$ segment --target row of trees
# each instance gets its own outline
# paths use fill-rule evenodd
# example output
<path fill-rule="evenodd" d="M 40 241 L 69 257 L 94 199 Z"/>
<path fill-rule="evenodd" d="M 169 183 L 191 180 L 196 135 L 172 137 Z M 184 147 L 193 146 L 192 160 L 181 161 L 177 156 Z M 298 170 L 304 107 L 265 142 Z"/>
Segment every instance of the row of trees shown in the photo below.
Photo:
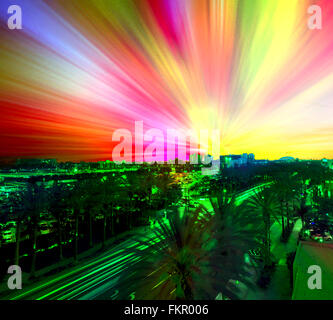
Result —
<path fill-rule="evenodd" d="M 142 256 L 142 265 L 132 267 L 136 269 L 121 275 L 121 286 L 119 290 L 125 299 L 133 290 L 137 299 L 183 299 L 187 300 L 200 299 L 215 299 L 218 292 L 222 292 L 224 296 L 237 299 L 238 281 L 250 285 L 248 265 L 244 261 L 244 256 L 250 249 L 259 245 L 261 232 L 260 219 L 255 215 L 251 214 L 242 207 L 236 207 L 233 202 L 225 202 L 221 199 L 212 199 L 213 212 L 202 206 L 182 212 L 176 209 L 168 215 L 168 222 L 159 221 L 159 227 L 154 229 L 155 239 L 141 240 L 148 248 L 143 251 L 135 251 L 135 253 Z"/>
<path fill-rule="evenodd" d="M 157 174 L 147 171 L 139 171 L 126 174 L 111 174 L 79 180 L 73 183 L 65 183 L 56 180 L 49 184 L 39 181 L 31 181 L 25 191 L 21 193 L 15 206 L 16 218 L 16 229 L 15 264 L 19 265 L 21 235 L 23 227 L 27 228 L 31 245 L 31 277 L 35 274 L 40 222 L 43 219 L 52 217 L 56 222 L 55 227 L 59 259 L 63 260 L 63 245 L 70 240 L 73 244 L 73 252 L 74 260 L 78 261 L 79 245 L 79 240 L 82 235 L 83 229 L 78 227 L 83 223 L 87 225 L 89 246 L 93 248 L 93 222 L 97 216 L 102 217 L 103 231 L 101 247 L 105 247 L 108 232 L 113 237 L 121 226 L 123 230 L 130 230 L 135 226 L 144 224 L 149 214 L 153 214 L 160 208 L 164 208 L 179 199 L 181 195 L 179 184 L 175 183 L 175 179 L 168 173 Z"/>
<path fill-rule="evenodd" d="M 32 275 L 34 274 L 38 236 L 38 221 L 41 213 L 46 211 L 57 220 L 57 229 L 59 256 L 62 260 L 62 249 L 64 234 L 64 223 L 70 216 L 74 233 L 73 242 L 73 254 L 76 262 L 78 258 L 79 221 L 83 218 L 88 226 L 89 246 L 93 245 L 93 222 L 95 215 L 103 215 L 103 235 L 102 246 L 105 246 L 107 228 L 111 228 L 111 235 L 115 233 L 116 220 L 121 216 L 127 230 L 138 224 L 139 220 L 148 212 L 164 209 L 181 197 L 179 181 L 183 180 L 191 192 L 199 190 L 198 194 L 205 193 L 210 197 L 213 211 L 209 211 L 202 206 L 194 210 L 188 210 L 182 215 L 176 210 L 169 215 L 169 224 L 160 221 L 160 228 L 155 229 L 156 235 L 155 244 L 139 254 L 144 254 L 144 265 L 139 272 L 129 272 L 128 275 L 137 275 L 137 279 L 130 278 L 125 282 L 128 290 L 132 290 L 134 284 L 138 293 L 137 297 L 148 298 L 172 298 L 191 299 L 215 297 L 216 292 L 221 292 L 230 298 L 236 297 L 234 281 L 248 282 L 247 265 L 244 260 L 244 255 L 251 249 L 259 247 L 263 249 L 265 265 L 271 265 L 271 225 L 276 219 L 281 224 L 283 235 L 290 231 L 295 216 L 299 216 L 303 221 L 309 210 L 306 204 L 307 190 L 316 188 L 325 184 L 329 174 L 326 169 L 315 163 L 284 164 L 271 165 L 254 169 L 243 177 L 234 172 L 222 172 L 220 176 L 204 177 L 192 173 L 192 178 L 181 179 L 180 174 L 174 176 L 167 171 L 159 174 L 146 171 L 124 175 L 108 175 L 97 178 L 80 180 L 72 185 L 66 185 L 56 181 L 49 189 L 39 182 L 31 183 L 23 198 L 21 212 L 18 216 L 17 231 L 16 260 L 19 260 L 20 226 L 28 221 L 31 230 L 32 254 Z M 240 206 L 235 205 L 234 196 L 247 185 L 248 188 L 264 182 L 266 186 L 258 191 L 247 201 Z M 185 203 L 189 207 L 191 198 Z M 145 284 L 140 282 L 145 278 Z"/>
<path fill-rule="evenodd" d="M 260 214 L 264 227 L 264 240 L 263 244 L 264 260 L 265 265 L 272 265 L 270 230 L 272 223 L 276 221 L 280 223 L 282 230 L 282 240 L 287 238 L 291 231 L 295 219 L 301 219 L 303 229 L 304 229 L 306 220 L 313 216 L 324 209 L 322 202 L 318 207 L 319 211 L 314 211 L 314 208 L 309 203 L 313 202 L 312 198 L 315 190 L 320 186 L 325 186 L 325 181 L 333 179 L 332 173 L 318 163 L 310 163 L 282 164 L 272 167 L 270 172 L 267 171 L 271 184 L 265 188 L 258 191 L 247 203 L 248 207 L 254 213 Z M 329 212 L 333 217 L 333 209 Z"/>
<path fill-rule="evenodd" d="M 143 256 L 143 267 L 123 276 L 123 292 L 131 292 L 136 291 L 136 297 L 143 299 L 214 299 L 218 292 L 231 299 L 237 298 L 237 283 L 242 282 L 248 286 L 252 286 L 248 272 L 249 264 L 244 257 L 251 248 L 262 248 L 264 262 L 264 266 L 269 266 L 273 263 L 271 255 L 271 225 L 276 221 L 280 224 L 283 234 L 290 232 L 294 219 L 301 218 L 303 225 L 307 216 L 313 214 L 308 204 L 310 193 L 314 189 L 324 185 L 326 180 L 330 180 L 330 173 L 318 163 L 295 163 L 274 165 L 260 168 L 254 173 L 256 177 L 249 175 L 246 179 L 257 184 L 266 182 L 265 187 L 260 188 L 246 201 L 239 206 L 235 205 L 235 191 L 242 189 L 243 182 L 236 188 L 230 188 L 230 177 L 221 176 L 217 177 L 202 177 L 191 183 L 191 188 L 194 193 L 203 194 L 210 192 L 211 198 L 212 212 L 201 206 L 197 209 L 185 211 L 182 215 L 178 210 L 169 216 L 169 223 L 160 222 L 160 228 L 156 229 L 155 245 L 148 247 L 147 251 L 137 253 Z M 323 202 L 327 203 L 328 209 L 333 214 L 331 202 L 322 199 L 318 203 L 322 210 Z M 248 188 L 254 185 L 248 184 Z"/>

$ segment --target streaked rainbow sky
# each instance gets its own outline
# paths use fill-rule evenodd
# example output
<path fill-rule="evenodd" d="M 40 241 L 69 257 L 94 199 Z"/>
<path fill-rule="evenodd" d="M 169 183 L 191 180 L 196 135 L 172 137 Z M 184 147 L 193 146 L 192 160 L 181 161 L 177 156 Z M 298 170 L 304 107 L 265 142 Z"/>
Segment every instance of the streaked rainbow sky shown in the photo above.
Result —
<path fill-rule="evenodd" d="M 286 155 L 308 159 L 333 158 L 333 0 L 159 0 L 48 0 L 0 0 L 0 109 L 0 157 L 40 157 L 79 161 L 110 159 L 113 147 L 112 134 L 116 128 L 126 128 L 134 132 L 134 121 L 143 121 L 145 130 L 152 128 L 179 128 L 221 130 L 221 154 L 255 153 L 256 158 L 275 159 Z M 12 4 L 21 5 L 23 17 L 23 30 L 9 30 L 7 26 L 7 7 Z M 309 30 L 307 23 L 309 16 L 307 9 L 312 3 L 322 7 L 322 30 Z"/>

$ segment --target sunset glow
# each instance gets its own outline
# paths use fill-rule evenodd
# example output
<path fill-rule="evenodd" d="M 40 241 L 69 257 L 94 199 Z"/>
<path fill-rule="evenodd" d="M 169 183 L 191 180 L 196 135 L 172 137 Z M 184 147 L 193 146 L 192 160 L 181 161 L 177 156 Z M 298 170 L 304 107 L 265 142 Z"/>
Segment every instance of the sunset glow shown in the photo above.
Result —
<path fill-rule="evenodd" d="M 143 121 L 145 130 L 156 127 L 164 132 L 169 128 L 221 130 L 221 154 L 255 153 L 256 158 L 273 159 L 290 156 L 306 159 L 333 158 L 333 0 L 293 0 L 272 1 L 262 0 L 217 1 L 213 0 L 144 0 L 136 1 L 124 0 L 96 1 L 92 0 L 66 1 L 18 0 L 14 2 L 22 7 L 23 30 L 9 30 L 7 26 L 9 0 L 2 0 L 0 4 L 0 109 L 0 157 L 44 157 L 62 160 L 88 160 L 110 159 L 115 142 L 111 142 L 114 130 L 124 128 L 134 132 L 134 121 Z M 322 30 L 309 30 L 307 23 L 309 16 L 307 9 L 312 3 L 322 7 Z"/>

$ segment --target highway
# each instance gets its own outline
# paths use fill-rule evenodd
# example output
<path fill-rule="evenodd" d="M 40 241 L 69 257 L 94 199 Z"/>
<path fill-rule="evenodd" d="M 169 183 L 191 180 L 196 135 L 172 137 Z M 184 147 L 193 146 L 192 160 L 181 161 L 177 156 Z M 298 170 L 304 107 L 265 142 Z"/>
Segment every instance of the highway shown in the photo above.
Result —
<path fill-rule="evenodd" d="M 135 299 L 135 292 L 126 297 L 116 288 L 120 288 L 120 274 L 124 272 L 132 272 L 133 266 L 139 262 L 142 257 L 138 257 L 132 249 L 144 250 L 148 247 L 137 240 L 147 237 L 153 240 L 154 232 L 148 227 L 146 232 L 142 227 L 141 230 L 131 236 L 126 240 L 114 246 L 103 253 L 85 262 L 81 262 L 76 266 L 68 269 L 55 275 L 46 277 L 33 284 L 26 286 L 23 285 L 23 289 L 11 293 L 3 299 L 14 300 L 90 300 L 96 299 L 101 300 L 128 299 Z M 263 184 L 243 192 L 239 193 L 236 198 L 237 203 L 239 204 L 250 196 L 258 189 L 268 184 Z M 209 203 L 205 198 L 205 205 Z"/>
<path fill-rule="evenodd" d="M 98 256 L 76 266 L 40 281 L 27 287 L 23 286 L 22 290 L 16 291 L 4 298 L 10 300 L 18 300 L 22 299 L 27 300 L 68 300 L 117 299 L 132 299 L 133 295 L 129 297 L 123 297 L 117 289 L 120 272 L 127 272 L 128 267 L 133 265 L 139 262 L 141 258 L 136 255 L 131 249 L 136 248 L 143 251 L 147 246 L 138 241 L 140 238 L 144 240 L 142 227 L 141 232 L 118 244 Z M 145 236 L 153 238 L 154 234 L 149 228 Z"/>

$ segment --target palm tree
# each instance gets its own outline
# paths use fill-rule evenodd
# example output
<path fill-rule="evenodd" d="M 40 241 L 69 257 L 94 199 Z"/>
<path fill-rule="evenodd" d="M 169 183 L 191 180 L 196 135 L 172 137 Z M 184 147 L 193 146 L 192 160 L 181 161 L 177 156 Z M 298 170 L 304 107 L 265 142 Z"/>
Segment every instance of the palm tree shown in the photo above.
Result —
<path fill-rule="evenodd" d="M 32 181 L 28 186 L 28 188 L 23 198 L 23 201 L 26 207 L 26 212 L 28 213 L 30 221 L 30 227 L 32 243 L 32 259 L 31 264 L 30 277 L 35 277 L 36 262 L 37 254 L 37 244 L 40 214 L 47 208 L 47 195 L 46 190 L 43 183 L 38 181 Z"/>
<path fill-rule="evenodd" d="M 244 255 L 249 249 L 256 245 L 254 239 L 258 229 L 250 227 L 249 218 L 253 221 L 253 216 L 249 215 L 244 211 L 235 212 L 229 211 L 222 215 L 214 214 L 202 206 L 193 211 L 175 211 L 169 214 L 167 222 L 159 220 L 159 226 L 153 229 L 153 233 L 147 240 L 142 242 L 148 249 L 134 251 L 142 261 L 141 267 L 136 266 L 134 271 L 124 275 L 124 288 L 119 289 L 128 293 L 136 291 L 136 299 L 183 299 L 187 300 L 198 299 L 214 299 L 220 291 L 229 298 L 237 299 L 237 287 L 234 281 L 240 281 L 249 284 Z"/>
<path fill-rule="evenodd" d="M 286 200 L 286 192 L 285 185 L 278 180 L 273 183 L 270 189 L 275 195 L 278 203 L 279 203 L 279 208 L 280 212 L 279 213 L 281 221 L 282 231 L 282 237 L 284 237 L 286 233 L 286 220 L 287 220 L 289 216 L 286 212 Z"/>
<path fill-rule="evenodd" d="M 165 208 L 166 208 L 168 200 L 168 197 L 169 193 L 175 184 L 175 180 L 172 178 L 168 172 L 164 172 L 166 173 L 159 174 L 156 178 L 156 185 L 160 192 L 160 196 L 162 200 L 162 207 Z"/>
<path fill-rule="evenodd" d="M 264 264 L 269 265 L 272 263 L 271 258 L 270 248 L 271 240 L 270 241 L 271 234 L 270 230 L 273 220 L 279 221 L 278 210 L 278 205 L 276 197 L 274 193 L 268 188 L 266 189 L 261 189 L 258 191 L 247 201 L 247 205 L 250 211 L 254 213 L 258 213 L 263 221 L 264 227 Z"/>
<path fill-rule="evenodd" d="M 20 249 L 21 235 L 22 227 L 27 220 L 26 210 L 27 208 L 27 204 L 25 200 L 25 192 L 22 192 L 19 197 L 13 196 L 11 198 L 9 202 L 13 204 L 13 208 L 15 208 L 16 212 L 16 219 L 15 217 L 16 223 L 16 237 L 15 250 L 14 261 L 14 265 L 19 265 L 20 253 Z"/>
<path fill-rule="evenodd" d="M 302 225 L 302 229 L 303 229 L 305 224 L 305 220 L 306 216 L 310 213 L 310 208 L 306 205 L 304 197 L 301 201 L 300 206 L 296 211 L 297 216 L 301 219 Z"/>
<path fill-rule="evenodd" d="M 89 247 L 92 248 L 93 246 L 93 221 L 96 215 L 101 211 L 102 205 L 101 201 L 102 197 L 101 182 L 94 180 L 87 180 L 82 187 L 82 192 L 84 192 L 85 200 L 83 205 L 86 216 L 88 219 L 89 241 Z"/>
<path fill-rule="evenodd" d="M 87 198 L 87 194 L 86 181 L 84 180 L 79 180 L 70 191 L 67 199 L 68 203 L 68 205 L 72 208 L 72 212 L 74 217 L 74 261 L 78 263 L 78 251 L 79 229 L 79 220 L 83 213 L 84 212 L 85 204 Z"/>
<path fill-rule="evenodd" d="M 149 170 L 145 170 L 143 171 L 139 171 L 138 174 L 139 174 L 141 178 L 139 182 L 140 189 L 143 194 L 145 195 L 146 199 L 148 202 L 148 206 L 150 206 L 151 202 L 152 190 L 155 184 L 155 177 L 153 173 Z"/>
<path fill-rule="evenodd" d="M 20 251 L 21 232 L 22 219 L 23 220 L 21 217 L 18 217 L 16 221 L 17 222 L 16 227 L 16 237 L 15 254 L 15 259 L 14 263 L 15 265 L 19 265 Z"/>
<path fill-rule="evenodd" d="M 63 184 L 59 184 L 57 180 L 55 180 L 54 184 L 50 190 L 50 197 L 49 195 L 50 203 L 50 212 L 57 221 L 57 230 L 59 254 L 59 260 L 63 260 L 63 227 L 64 215 L 68 208 L 67 206 L 66 199 L 69 189 Z"/>
<path fill-rule="evenodd" d="M 159 227 L 153 230 L 153 238 L 141 243 L 149 247 L 143 252 L 135 252 L 145 260 L 144 264 L 139 268 L 140 272 L 135 274 L 135 278 L 126 278 L 126 289 L 128 289 L 136 291 L 136 297 L 140 299 L 186 299 L 190 300 L 194 298 L 194 286 L 193 279 L 196 273 L 202 274 L 204 271 L 205 257 L 206 253 L 205 250 L 212 240 L 207 233 L 208 237 L 203 236 L 208 229 L 200 228 L 198 224 L 188 215 L 181 216 L 178 211 L 169 217 L 169 225 L 163 221 L 159 221 Z M 135 282 L 137 283 L 136 288 L 129 286 Z"/>
<path fill-rule="evenodd" d="M 112 221 L 113 217 L 113 207 L 114 193 L 117 188 L 118 190 L 118 180 L 115 176 L 111 181 L 106 175 L 100 180 L 89 180 L 81 182 L 80 189 L 82 194 L 81 197 L 81 206 L 80 210 L 85 212 L 86 216 L 88 220 L 89 240 L 89 247 L 93 247 L 93 223 L 95 216 L 99 213 L 103 213 L 103 235 L 102 246 L 105 247 L 106 235 L 107 220 L 110 216 Z M 112 222 L 112 232 L 114 227 Z"/>
<path fill-rule="evenodd" d="M 103 219 L 103 228 L 102 245 L 102 249 L 106 248 L 105 247 L 107 236 L 107 221 L 109 217 L 112 217 L 113 213 L 113 208 L 112 203 L 110 206 L 108 203 L 104 202 L 102 205 Z M 110 207 L 110 211 L 109 209 Z"/>
<path fill-rule="evenodd" d="M 290 209 L 290 204 L 292 204 L 292 208 L 296 207 L 294 201 L 299 199 L 299 195 L 302 190 L 302 184 L 300 183 L 302 176 L 298 174 L 298 172 L 291 173 L 286 171 L 282 171 L 277 174 L 274 180 L 273 192 L 275 192 L 280 204 L 280 208 L 281 212 L 280 211 L 281 218 L 283 222 L 283 230 L 285 229 L 284 222 L 284 217 L 286 217 L 286 228 L 290 231 L 290 221 L 292 217 L 292 213 Z M 283 207 L 287 208 L 285 214 L 283 214 Z"/>
<path fill-rule="evenodd" d="M 296 204 L 295 206 L 295 201 L 297 201 L 299 200 L 298 189 L 295 189 L 299 186 L 295 185 L 286 189 L 285 196 L 286 209 L 287 225 L 288 230 L 290 230 L 291 226 L 290 225 L 291 218 L 292 219 L 295 212 Z M 292 210 L 292 211 L 290 210 L 291 208 Z"/>
<path fill-rule="evenodd" d="M 220 190 L 220 192 L 214 196 L 210 198 L 210 202 L 212 207 L 213 207 L 214 213 L 222 217 L 227 212 L 228 212 L 232 211 L 237 212 L 235 201 L 235 196 L 232 195 L 228 193 L 226 189 L 222 190 Z"/>
<path fill-rule="evenodd" d="M 133 215 L 135 211 L 135 205 L 136 199 L 140 190 L 140 177 L 135 173 L 130 173 L 120 178 L 120 185 L 122 185 L 125 187 L 121 191 L 121 198 L 120 200 L 121 206 L 126 217 L 126 228 L 131 229 L 133 224 Z"/>
<path fill-rule="evenodd" d="M 113 203 L 112 199 L 113 193 L 112 187 L 116 185 L 115 181 L 108 182 L 108 177 L 104 178 L 106 179 L 102 178 L 101 183 L 102 181 L 100 196 L 101 194 L 101 210 L 103 214 L 103 231 L 102 242 L 102 246 L 103 250 L 105 248 L 107 227 L 107 221 L 111 216 L 111 224 L 113 224 L 112 218 L 113 216 Z"/>

